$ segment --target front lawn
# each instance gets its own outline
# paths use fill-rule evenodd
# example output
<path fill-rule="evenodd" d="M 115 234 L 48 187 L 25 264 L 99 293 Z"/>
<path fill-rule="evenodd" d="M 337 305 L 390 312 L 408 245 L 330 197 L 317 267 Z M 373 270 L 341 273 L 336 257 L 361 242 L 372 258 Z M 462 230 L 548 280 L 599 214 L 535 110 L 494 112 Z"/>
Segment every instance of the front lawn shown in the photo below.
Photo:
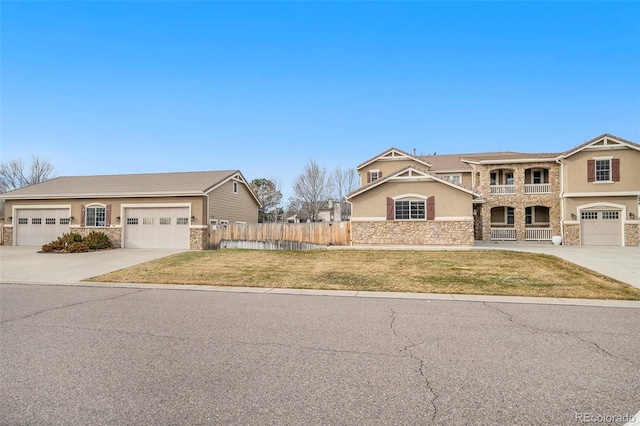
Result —
<path fill-rule="evenodd" d="M 92 278 L 89 281 L 182 284 L 345 290 L 524 296 L 640 300 L 640 290 L 550 255 L 503 251 L 449 251 L 435 252 L 413 251 L 376 251 L 360 250 L 328 251 L 324 250 L 300 251 L 219 250 L 182 253 Z"/>

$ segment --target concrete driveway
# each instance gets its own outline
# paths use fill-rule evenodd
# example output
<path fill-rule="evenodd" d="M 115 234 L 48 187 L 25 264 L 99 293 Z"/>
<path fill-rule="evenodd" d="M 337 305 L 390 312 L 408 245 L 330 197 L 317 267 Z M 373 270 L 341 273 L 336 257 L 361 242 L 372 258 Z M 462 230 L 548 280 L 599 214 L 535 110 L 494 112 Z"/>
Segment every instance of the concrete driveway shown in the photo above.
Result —
<path fill-rule="evenodd" d="M 46 254 L 38 253 L 39 247 L 0 246 L 0 283 L 75 283 L 94 276 L 125 268 L 149 261 L 185 251 L 183 250 L 135 249 L 120 249 L 86 253 L 72 254 Z"/>

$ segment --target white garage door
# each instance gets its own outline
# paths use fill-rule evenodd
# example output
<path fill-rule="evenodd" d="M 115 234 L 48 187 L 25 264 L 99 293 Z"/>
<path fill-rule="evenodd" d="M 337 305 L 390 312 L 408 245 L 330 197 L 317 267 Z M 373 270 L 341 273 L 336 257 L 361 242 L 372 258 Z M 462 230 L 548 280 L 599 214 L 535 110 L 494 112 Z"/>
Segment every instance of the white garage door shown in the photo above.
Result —
<path fill-rule="evenodd" d="M 593 246 L 622 246 L 622 232 L 621 211 L 606 211 L 581 211 L 581 233 L 582 245 Z"/>
<path fill-rule="evenodd" d="M 24 246 L 41 246 L 54 240 L 63 234 L 70 232 L 70 211 L 68 208 L 58 209 L 18 209 L 16 214 L 18 218 L 14 221 L 16 228 L 16 240 L 15 245 Z"/>
<path fill-rule="evenodd" d="M 189 209 L 185 207 L 171 207 L 167 208 L 126 208 L 124 223 L 124 248 L 156 248 L 179 249 L 189 249 Z"/>

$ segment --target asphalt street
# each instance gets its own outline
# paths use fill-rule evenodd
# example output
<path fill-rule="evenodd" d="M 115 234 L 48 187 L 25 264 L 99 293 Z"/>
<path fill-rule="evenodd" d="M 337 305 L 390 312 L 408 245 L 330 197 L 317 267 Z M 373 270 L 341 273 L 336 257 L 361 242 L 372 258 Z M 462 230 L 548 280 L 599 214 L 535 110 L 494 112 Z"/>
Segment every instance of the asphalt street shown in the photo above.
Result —
<path fill-rule="evenodd" d="M 544 425 L 580 424 L 598 414 L 622 423 L 640 410 L 640 308 L 370 298 L 180 290 L 173 289 L 3 284 L 0 288 L 0 381 L 0 425 L 179 424 L 332 424 Z"/>

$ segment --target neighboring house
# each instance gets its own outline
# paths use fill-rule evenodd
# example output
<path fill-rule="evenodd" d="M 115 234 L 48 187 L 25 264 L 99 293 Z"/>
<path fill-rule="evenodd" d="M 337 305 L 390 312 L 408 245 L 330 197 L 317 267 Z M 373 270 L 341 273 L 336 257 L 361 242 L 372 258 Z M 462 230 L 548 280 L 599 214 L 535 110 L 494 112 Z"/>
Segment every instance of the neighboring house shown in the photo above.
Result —
<path fill-rule="evenodd" d="M 331 222 L 348 221 L 350 216 L 350 203 L 340 202 L 330 199 L 324 204 L 320 210 L 318 215 L 320 221 L 325 222 Z"/>
<path fill-rule="evenodd" d="M 356 244 L 453 244 L 472 245 L 474 240 L 495 241 L 548 241 L 555 235 L 562 236 L 566 245 L 640 245 L 638 210 L 640 199 L 640 145 L 611 135 L 605 134 L 563 153 L 523 153 L 511 152 L 416 156 L 393 147 L 356 167 L 361 179 L 361 187 L 346 197 L 352 205 L 352 241 Z"/>
<path fill-rule="evenodd" d="M 138 248 L 166 248 L 200 250 L 206 248 L 208 240 L 209 224 L 222 225 L 229 223 L 257 223 L 260 204 L 239 169 L 219 171 L 91 176 L 60 177 L 35 185 L 2 194 L 1 198 L 5 200 L 6 220 L 3 229 L 3 244 L 37 246 L 47 243 L 70 231 L 86 234 L 92 231 L 101 231 L 109 235 L 115 247 Z"/>

